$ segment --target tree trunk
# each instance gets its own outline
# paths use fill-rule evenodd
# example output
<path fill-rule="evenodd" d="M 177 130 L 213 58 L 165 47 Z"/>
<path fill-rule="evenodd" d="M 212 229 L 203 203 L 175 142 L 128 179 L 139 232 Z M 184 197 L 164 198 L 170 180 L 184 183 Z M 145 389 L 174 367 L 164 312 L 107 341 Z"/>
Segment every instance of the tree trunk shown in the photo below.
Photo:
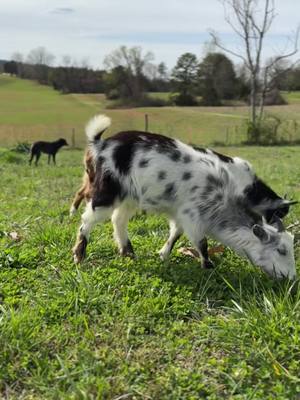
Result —
<path fill-rule="evenodd" d="M 252 73 L 251 80 L 251 93 L 250 97 L 251 117 L 251 123 L 252 127 L 251 128 L 250 136 L 251 141 L 255 140 L 256 141 L 257 140 L 256 136 L 257 120 L 257 88 L 256 75 Z"/>
<path fill-rule="evenodd" d="M 254 127 L 255 125 L 256 127 L 256 114 L 257 96 L 257 92 L 256 77 L 254 73 L 251 77 L 251 93 L 250 97 L 251 115 L 251 121 Z"/>

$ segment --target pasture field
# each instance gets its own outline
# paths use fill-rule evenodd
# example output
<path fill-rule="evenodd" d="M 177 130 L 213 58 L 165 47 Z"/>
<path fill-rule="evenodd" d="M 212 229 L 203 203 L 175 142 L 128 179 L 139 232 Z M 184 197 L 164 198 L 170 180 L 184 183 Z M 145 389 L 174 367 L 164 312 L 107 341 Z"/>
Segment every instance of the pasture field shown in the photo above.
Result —
<path fill-rule="evenodd" d="M 165 217 L 138 215 L 130 223 L 129 232 L 138 257 L 134 260 L 118 257 L 110 224 L 99 225 L 92 233 L 86 262 L 75 267 L 70 254 L 81 216 L 69 218 L 68 211 L 72 197 L 81 180 L 82 169 L 82 152 L 77 150 L 62 150 L 57 157 L 58 166 L 48 166 L 44 155 L 38 168 L 27 166 L 27 156 L 2 149 L 0 153 L 1 190 L 0 199 L 0 398 L 12 400 L 80 399 L 211 399 L 260 399 L 295 400 L 300 398 L 300 291 L 297 284 L 273 281 L 228 249 L 214 257 L 216 269 L 202 271 L 197 261 L 177 251 L 188 243 L 184 238 L 177 244 L 168 263 L 160 262 L 157 252 L 168 235 Z M 238 155 L 251 161 L 259 174 L 280 194 L 287 192 L 290 197 L 300 199 L 300 166 L 299 147 L 236 148 L 216 149 L 230 155 Z M 296 205 L 287 218 L 287 224 L 296 223 L 300 218 L 300 206 Z M 300 274 L 299 234 L 296 249 L 297 267 Z"/>
<path fill-rule="evenodd" d="M 31 81 L 22 80 L 0 74 L 0 146 L 9 146 L 17 142 L 31 142 L 35 140 L 53 140 L 59 137 L 64 137 L 71 142 L 73 129 L 75 132 L 75 145 L 81 147 L 85 146 L 84 126 L 89 118 L 93 115 L 104 112 L 112 118 L 113 124 L 107 135 L 121 130 L 136 129 L 143 130 L 145 125 L 145 114 L 149 115 L 149 131 L 160 133 L 179 138 L 192 143 L 205 145 L 217 142 L 236 145 L 245 139 L 246 122 L 248 115 L 248 110 L 246 106 L 206 107 L 175 107 L 120 109 L 105 109 L 109 104 L 105 99 L 104 95 L 82 94 L 76 94 L 62 95 L 48 87 L 39 85 Z M 281 130 L 280 135 L 289 140 L 300 139 L 300 105 L 298 93 L 285 94 L 291 103 L 286 106 L 280 106 L 266 107 L 268 114 L 279 116 L 282 120 L 286 121 Z M 165 93 L 151 95 L 166 98 Z"/>
<path fill-rule="evenodd" d="M 299 91 L 297 92 L 284 92 L 282 93 L 284 97 L 288 103 L 293 104 L 299 104 L 300 102 L 300 93 Z"/>

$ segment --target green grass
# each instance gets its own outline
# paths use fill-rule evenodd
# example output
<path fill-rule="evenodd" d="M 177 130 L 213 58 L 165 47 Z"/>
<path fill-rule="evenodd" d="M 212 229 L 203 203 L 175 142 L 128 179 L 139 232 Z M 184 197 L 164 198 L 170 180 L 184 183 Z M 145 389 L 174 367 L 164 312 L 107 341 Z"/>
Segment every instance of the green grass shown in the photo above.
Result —
<path fill-rule="evenodd" d="M 80 182 L 82 153 L 78 151 L 61 151 L 58 156 L 58 167 L 47 166 L 43 156 L 40 168 L 30 168 L 24 156 L 2 148 L 0 155 L 1 188 L 0 199 L 0 397 L 12 399 L 215 399 L 298 399 L 300 395 L 300 294 L 298 286 L 270 280 L 259 271 L 227 249 L 223 255 L 215 256 L 216 270 L 202 271 L 196 261 L 180 254 L 177 248 L 189 243 L 184 239 L 177 245 L 168 264 L 161 263 L 156 253 L 167 237 L 167 223 L 163 216 L 137 216 L 130 223 L 130 233 L 137 255 L 136 261 L 120 258 L 113 242 L 111 224 L 100 225 L 93 232 L 86 262 L 77 268 L 72 264 L 71 251 L 80 217 L 71 220 L 68 216 L 70 202 Z M 70 140 L 73 128 L 76 133 L 76 145 L 85 146 L 83 128 L 87 120 L 96 113 L 105 112 L 113 118 L 113 125 L 107 135 L 122 129 L 143 129 L 145 112 L 149 115 L 151 130 L 200 144 L 225 141 L 236 144 L 243 138 L 241 129 L 247 117 L 247 109 L 243 107 L 200 108 L 145 108 L 125 110 L 105 110 L 107 103 L 103 95 L 61 95 L 48 87 L 0 75 L 0 145 L 14 145 L 17 141 L 50 140 L 62 135 Z M 299 147 L 263 148 L 222 148 L 228 155 L 238 155 L 251 161 L 260 175 L 279 193 L 288 193 L 289 197 L 300 199 L 300 174 Z M 288 121 L 288 135 L 297 136 L 300 106 L 299 93 L 286 94 L 291 105 L 266 109 Z M 299 221 L 300 210 L 299 204 L 289 214 L 287 224 Z M 296 249 L 296 259 L 300 256 L 298 243 Z"/>
<path fill-rule="evenodd" d="M 289 104 L 299 104 L 300 102 L 300 91 L 297 91 L 293 92 L 284 92 L 282 93 L 284 97 Z"/>
<path fill-rule="evenodd" d="M 179 138 L 188 142 L 207 145 L 216 142 L 230 144 L 238 144 L 245 139 L 246 120 L 248 116 L 248 108 L 244 106 L 204 107 L 155 107 L 127 109 L 105 109 L 108 104 L 104 95 L 80 94 L 61 95 L 49 87 L 39 85 L 31 81 L 22 80 L 0 74 L 0 146 L 10 146 L 18 142 L 31 142 L 37 140 L 53 140 L 59 137 L 64 137 L 71 142 L 73 130 L 75 134 L 76 145 L 83 147 L 86 142 L 84 127 L 89 118 L 98 113 L 105 113 L 112 118 L 113 123 L 107 135 L 123 130 L 134 129 L 143 130 L 145 126 L 145 114 L 149 115 L 149 129 L 153 132 L 162 133 Z M 284 106 L 266 107 L 267 112 L 279 116 L 285 122 L 281 129 L 281 135 L 290 140 L 300 138 L 300 102 L 292 101 L 290 105 Z M 164 98 L 166 94 L 159 93 L 152 95 Z"/>
<path fill-rule="evenodd" d="M 69 219 L 68 212 L 70 202 L 81 180 L 81 152 L 62 150 L 58 155 L 58 167 L 48 166 L 44 155 L 38 168 L 27 166 L 27 157 L 4 150 L 0 152 L 1 185 L 0 202 L 0 397 L 10 399 L 197 399 L 298 399 L 300 395 L 300 292 L 298 286 L 292 287 L 289 283 L 270 280 L 258 270 L 227 249 L 223 255 L 215 256 L 216 269 L 209 271 L 202 270 L 197 261 L 179 253 L 177 248 L 188 243 L 184 238 L 176 247 L 168 263 L 162 263 L 156 253 L 167 236 L 167 225 L 164 217 L 138 215 L 130 223 L 129 231 L 137 256 L 136 260 L 120 259 L 112 239 L 112 230 L 109 223 L 99 226 L 93 231 L 88 249 L 88 258 L 81 266 L 75 267 L 72 261 L 71 252 L 80 218 Z M 300 166 L 299 147 L 265 148 L 219 148 L 225 153 L 238 155 L 251 161 L 259 174 L 277 191 L 300 199 Z M 300 208 L 297 204 L 288 217 L 287 224 L 299 220 Z M 296 252 L 298 273 L 300 270 L 298 246 Z M 17 232 L 16 240 L 10 237 L 10 232 Z"/>

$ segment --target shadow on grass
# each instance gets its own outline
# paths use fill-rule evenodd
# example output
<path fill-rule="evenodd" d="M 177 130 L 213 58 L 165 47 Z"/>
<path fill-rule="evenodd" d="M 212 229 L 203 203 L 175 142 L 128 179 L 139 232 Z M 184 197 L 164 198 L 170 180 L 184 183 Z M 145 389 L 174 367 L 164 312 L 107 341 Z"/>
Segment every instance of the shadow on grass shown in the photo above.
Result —
<path fill-rule="evenodd" d="M 289 295 L 292 300 L 294 296 L 299 295 L 299 286 L 298 282 L 291 282 L 287 280 L 279 280 L 272 279 L 267 276 L 257 268 L 252 267 L 247 261 L 241 259 L 229 250 L 226 250 L 223 257 L 214 257 L 215 268 L 210 270 L 203 269 L 198 261 L 183 255 L 178 255 L 171 256 L 170 261 L 165 263 L 160 261 L 156 255 L 152 254 L 141 256 L 139 254 L 135 260 L 127 260 L 117 255 L 114 248 L 105 249 L 103 262 L 105 266 L 105 258 L 110 264 L 110 268 L 116 269 L 123 272 L 127 270 L 129 274 L 137 274 L 145 278 L 149 278 L 149 285 L 151 285 L 151 279 L 158 278 L 162 281 L 170 284 L 171 291 L 175 297 L 177 291 L 181 288 L 187 290 L 192 300 L 208 304 L 210 309 L 221 309 L 225 307 L 232 307 L 233 301 L 240 303 L 246 301 L 260 303 L 267 294 L 273 297 Z M 88 263 L 92 262 L 96 268 L 102 268 L 99 264 L 95 265 L 93 261 L 98 259 L 98 249 L 81 267 L 85 270 L 89 269 Z M 115 257 L 115 261 L 111 263 L 112 257 Z"/>

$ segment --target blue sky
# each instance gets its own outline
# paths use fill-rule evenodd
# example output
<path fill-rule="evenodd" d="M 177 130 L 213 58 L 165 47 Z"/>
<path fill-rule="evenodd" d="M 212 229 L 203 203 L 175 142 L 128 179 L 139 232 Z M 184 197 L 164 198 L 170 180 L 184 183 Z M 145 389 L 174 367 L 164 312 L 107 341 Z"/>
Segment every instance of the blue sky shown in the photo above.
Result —
<path fill-rule="evenodd" d="M 163 61 L 171 68 L 175 65 L 177 58 L 186 51 L 192 52 L 201 58 L 204 53 L 204 45 L 209 39 L 208 29 L 212 29 L 218 32 L 224 44 L 240 52 L 236 37 L 224 20 L 223 8 L 218 0 L 59 0 L 1 0 L 0 25 L 0 58 L 8 59 L 16 51 L 20 52 L 26 57 L 30 50 L 39 46 L 43 46 L 56 56 L 55 62 L 59 63 L 63 55 L 69 55 L 80 63 L 83 59 L 94 67 L 101 68 L 104 57 L 120 45 L 133 46 L 141 46 L 146 51 L 154 52 L 156 64 Z M 276 17 L 266 43 L 264 57 L 268 57 L 282 52 L 287 43 L 287 37 L 292 35 L 300 21 L 300 0 L 276 0 Z"/>

